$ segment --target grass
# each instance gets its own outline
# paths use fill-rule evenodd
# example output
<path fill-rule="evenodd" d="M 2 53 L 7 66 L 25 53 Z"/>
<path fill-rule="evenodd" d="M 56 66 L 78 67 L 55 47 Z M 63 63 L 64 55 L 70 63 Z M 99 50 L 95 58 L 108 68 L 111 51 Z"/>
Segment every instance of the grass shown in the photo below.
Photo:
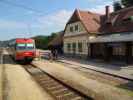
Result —
<path fill-rule="evenodd" d="M 133 97 L 133 91 L 132 91 L 125 89 L 124 89 L 129 95 Z"/>

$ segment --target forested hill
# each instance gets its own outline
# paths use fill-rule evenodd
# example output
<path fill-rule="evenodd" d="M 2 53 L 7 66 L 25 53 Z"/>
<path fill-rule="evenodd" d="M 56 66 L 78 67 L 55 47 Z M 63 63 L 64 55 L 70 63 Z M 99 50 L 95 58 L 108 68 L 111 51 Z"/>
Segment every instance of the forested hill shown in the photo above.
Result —
<path fill-rule="evenodd" d="M 57 37 L 57 33 L 52 33 L 51 35 L 47 36 L 42 35 L 31 37 L 31 38 L 35 39 L 36 47 L 36 48 L 43 49 L 48 49 L 48 44 L 56 35 Z M 9 43 L 13 40 L 15 39 L 11 39 L 11 40 L 4 41 L 0 41 L 0 47 L 7 47 Z"/>
<path fill-rule="evenodd" d="M 44 36 L 42 35 L 33 37 L 31 38 L 35 39 L 36 47 L 40 49 L 48 49 L 48 43 L 56 36 L 58 35 L 55 33 L 52 34 L 48 36 Z"/>

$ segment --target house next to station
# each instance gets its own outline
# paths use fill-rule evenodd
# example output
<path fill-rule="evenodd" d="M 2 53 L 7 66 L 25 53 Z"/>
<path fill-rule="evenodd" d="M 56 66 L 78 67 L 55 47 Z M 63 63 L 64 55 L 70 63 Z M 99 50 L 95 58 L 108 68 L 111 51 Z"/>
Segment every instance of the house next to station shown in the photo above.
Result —
<path fill-rule="evenodd" d="M 102 59 L 106 61 L 116 60 L 121 61 L 123 61 L 130 64 L 133 57 L 133 7 L 125 8 L 122 9 L 118 11 L 110 13 L 109 6 L 106 6 L 105 13 L 106 11 L 105 15 L 95 13 L 87 11 L 83 11 L 79 10 L 76 9 L 66 25 L 64 32 L 63 46 L 64 52 L 66 55 L 70 55 L 78 57 L 87 58 L 93 58 Z"/>
<path fill-rule="evenodd" d="M 56 33 L 58 35 L 54 37 L 56 38 L 54 38 L 49 42 L 48 47 L 50 50 L 55 50 L 59 53 L 57 54 L 63 54 L 63 41 L 64 31 L 61 31 Z"/>

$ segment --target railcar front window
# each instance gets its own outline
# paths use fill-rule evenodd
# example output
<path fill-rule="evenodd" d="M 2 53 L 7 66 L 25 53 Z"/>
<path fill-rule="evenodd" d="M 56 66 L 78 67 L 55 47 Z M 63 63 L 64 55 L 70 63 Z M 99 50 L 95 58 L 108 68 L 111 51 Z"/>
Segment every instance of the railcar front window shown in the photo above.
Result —
<path fill-rule="evenodd" d="M 25 48 L 25 44 L 17 44 L 16 49 L 19 50 L 24 50 Z"/>
<path fill-rule="evenodd" d="M 34 44 L 27 44 L 26 47 L 28 49 L 34 49 Z"/>
<path fill-rule="evenodd" d="M 16 47 L 17 50 L 30 50 L 34 49 L 34 44 L 30 43 L 26 44 L 25 43 L 23 44 L 17 44 Z"/>

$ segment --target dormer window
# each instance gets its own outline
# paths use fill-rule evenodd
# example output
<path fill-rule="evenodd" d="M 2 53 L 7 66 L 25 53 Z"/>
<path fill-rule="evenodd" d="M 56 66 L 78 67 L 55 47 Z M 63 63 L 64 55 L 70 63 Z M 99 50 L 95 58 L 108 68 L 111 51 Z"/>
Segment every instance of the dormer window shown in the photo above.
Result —
<path fill-rule="evenodd" d="M 133 22 L 133 16 L 130 16 L 131 21 Z"/>
<path fill-rule="evenodd" d="M 133 22 L 133 16 L 130 16 L 126 18 L 122 21 L 127 22 Z"/>
<path fill-rule="evenodd" d="M 73 27 L 70 27 L 70 32 L 73 32 Z"/>
<path fill-rule="evenodd" d="M 123 20 L 125 21 L 130 21 L 130 18 L 126 18 L 126 19 Z"/>

